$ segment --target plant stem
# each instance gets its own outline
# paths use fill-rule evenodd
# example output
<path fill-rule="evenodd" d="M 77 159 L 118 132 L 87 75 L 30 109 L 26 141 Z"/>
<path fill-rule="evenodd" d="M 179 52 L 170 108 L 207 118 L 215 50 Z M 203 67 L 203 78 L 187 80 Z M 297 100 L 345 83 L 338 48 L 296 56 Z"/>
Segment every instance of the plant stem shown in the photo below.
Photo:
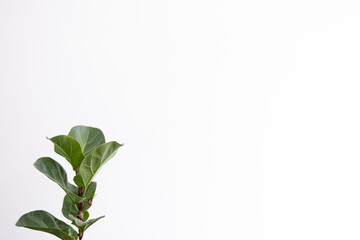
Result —
<path fill-rule="evenodd" d="M 79 210 L 77 214 L 77 218 L 84 222 L 82 211 L 84 207 L 84 201 L 81 202 L 77 204 L 78 210 Z M 84 193 L 83 194 L 83 189 L 84 188 L 80 187 L 78 189 L 78 195 L 81 197 L 83 197 Z M 79 234 L 78 232 L 79 240 L 82 240 L 83 236 L 83 232 L 79 229 Z"/>
<path fill-rule="evenodd" d="M 82 240 L 83 234 L 80 229 L 78 235 L 79 236 L 79 240 Z"/>

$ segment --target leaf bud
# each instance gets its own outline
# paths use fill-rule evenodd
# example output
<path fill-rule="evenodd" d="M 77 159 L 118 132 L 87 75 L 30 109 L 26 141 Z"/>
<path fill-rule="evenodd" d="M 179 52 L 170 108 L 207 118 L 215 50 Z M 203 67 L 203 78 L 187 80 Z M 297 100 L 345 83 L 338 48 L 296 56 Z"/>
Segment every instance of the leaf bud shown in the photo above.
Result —
<path fill-rule="evenodd" d="M 83 221 L 83 215 L 81 211 L 77 213 L 77 218 Z"/>
<path fill-rule="evenodd" d="M 79 211 L 82 211 L 84 207 L 85 204 L 83 200 L 81 203 L 80 201 L 77 205 Z"/>
<path fill-rule="evenodd" d="M 78 194 L 79 196 L 83 196 L 83 189 L 84 188 L 80 187 L 78 189 Z"/>

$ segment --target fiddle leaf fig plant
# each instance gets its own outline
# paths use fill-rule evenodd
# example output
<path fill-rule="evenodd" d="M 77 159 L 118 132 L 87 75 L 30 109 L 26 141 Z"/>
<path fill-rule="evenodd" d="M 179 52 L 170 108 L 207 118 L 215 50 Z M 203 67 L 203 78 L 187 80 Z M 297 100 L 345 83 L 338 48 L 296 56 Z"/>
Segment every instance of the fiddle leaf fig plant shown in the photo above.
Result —
<path fill-rule="evenodd" d="M 62 212 L 63 216 L 70 221 L 77 228 L 76 232 L 73 227 L 58 219 L 48 212 L 41 210 L 33 211 L 23 215 L 17 222 L 16 226 L 22 227 L 45 232 L 52 234 L 63 240 L 82 240 L 85 231 L 93 224 L 105 216 L 102 216 L 89 220 L 89 209 L 92 205 L 96 190 L 97 184 L 92 180 L 100 169 L 108 160 L 114 156 L 118 149 L 123 145 L 113 141 L 109 142 L 105 142 L 105 137 L 101 130 L 97 128 L 79 125 L 72 128 L 68 135 L 59 135 L 48 139 L 54 144 L 54 151 L 58 154 L 66 159 L 71 165 L 75 175 L 73 179 L 75 185 L 69 181 L 68 176 L 65 170 L 60 164 L 50 157 L 43 157 L 38 159 L 34 164 L 35 168 L 44 174 L 50 179 L 60 186 L 64 190 L 65 194 L 63 201 Z"/>

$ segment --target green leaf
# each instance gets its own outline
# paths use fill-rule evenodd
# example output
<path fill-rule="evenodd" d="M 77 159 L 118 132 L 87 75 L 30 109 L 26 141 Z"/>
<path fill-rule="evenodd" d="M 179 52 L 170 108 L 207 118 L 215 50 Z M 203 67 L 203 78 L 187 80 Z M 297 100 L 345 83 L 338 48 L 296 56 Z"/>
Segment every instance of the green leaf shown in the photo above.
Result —
<path fill-rule="evenodd" d="M 75 217 L 77 215 L 78 209 L 76 205 L 76 204 L 73 203 L 68 195 L 69 194 L 66 194 L 63 200 L 62 212 L 63 216 L 70 220 L 72 220 L 73 219 L 68 216 L 71 215 Z"/>
<path fill-rule="evenodd" d="M 44 158 L 39 158 L 34 164 L 34 165 L 39 171 L 43 173 L 49 178 L 58 184 L 69 196 L 72 202 L 76 203 L 81 202 L 83 198 L 78 196 L 77 193 L 77 187 L 68 182 L 67 176 L 66 172 L 61 165 L 54 160 L 49 157 L 42 157 Z"/>
<path fill-rule="evenodd" d="M 87 221 L 90 215 L 88 211 L 86 211 L 83 213 L 83 217 L 84 221 Z"/>
<path fill-rule="evenodd" d="M 93 224 L 102 218 L 106 217 L 104 216 L 103 216 L 93 219 L 89 220 L 85 222 L 84 222 L 79 219 L 77 219 L 77 218 L 70 215 L 70 217 L 72 218 L 73 222 L 71 223 L 78 227 L 78 230 L 79 228 L 82 232 L 86 232 L 84 231 L 86 230 Z"/>
<path fill-rule="evenodd" d="M 84 157 L 81 147 L 78 141 L 71 137 L 66 135 L 59 135 L 49 139 L 51 141 L 54 143 L 54 151 L 65 158 L 72 166 L 75 172 L 76 171 L 77 171 Z"/>
<path fill-rule="evenodd" d="M 70 220 L 72 220 L 73 219 L 68 216 L 70 215 L 74 215 L 72 216 L 76 217 L 78 211 L 77 204 L 73 203 L 71 200 L 71 199 L 68 194 L 66 194 L 63 200 L 62 212 L 63 216 Z"/>
<path fill-rule="evenodd" d="M 105 143 L 105 139 L 104 135 L 100 129 L 86 126 L 78 125 L 80 126 L 76 126 L 71 129 L 68 135 L 72 137 L 78 141 L 81 147 L 84 156 L 88 155 L 92 150 L 104 143 Z"/>
<path fill-rule="evenodd" d="M 78 209 L 77 204 L 74 204 L 71 200 L 67 194 L 66 194 L 63 201 L 62 212 L 63 216 L 70 220 L 71 221 L 74 219 L 68 216 L 70 216 L 77 217 Z M 89 212 L 85 210 L 83 210 L 83 218 L 85 222 L 89 217 Z"/>
<path fill-rule="evenodd" d="M 84 200 L 85 202 L 84 211 L 88 210 L 91 207 L 93 199 L 94 198 L 97 185 L 97 183 L 95 182 L 91 182 L 86 190 L 85 195 L 85 200 Z"/>
<path fill-rule="evenodd" d="M 74 182 L 79 186 L 85 187 L 85 191 L 90 183 L 97 172 L 110 158 L 114 156 L 117 150 L 122 144 L 113 141 L 111 142 L 105 143 L 99 146 L 95 149 L 88 155 L 84 158 L 77 174 L 74 178 Z"/>
<path fill-rule="evenodd" d="M 23 227 L 35 230 L 46 232 L 54 235 L 61 239 L 66 240 L 74 240 L 78 239 L 77 232 L 70 226 L 56 218 L 52 215 L 45 211 L 40 210 L 31 212 L 25 214 L 17 221 L 16 226 Z"/>
<path fill-rule="evenodd" d="M 64 198 L 63 203 L 62 210 L 63 216 L 72 221 L 73 219 L 68 216 L 71 215 L 76 218 L 78 212 L 78 208 L 76 203 L 75 205 L 71 200 L 70 197 L 66 194 Z M 92 206 L 89 204 L 89 200 L 93 201 L 91 200 L 94 198 L 96 187 L 96 182 L 91 182 L 85 194 L 83 213 L 83 218 L 85 222 L 89 217 L 89 214 L 87 210 Z"/>

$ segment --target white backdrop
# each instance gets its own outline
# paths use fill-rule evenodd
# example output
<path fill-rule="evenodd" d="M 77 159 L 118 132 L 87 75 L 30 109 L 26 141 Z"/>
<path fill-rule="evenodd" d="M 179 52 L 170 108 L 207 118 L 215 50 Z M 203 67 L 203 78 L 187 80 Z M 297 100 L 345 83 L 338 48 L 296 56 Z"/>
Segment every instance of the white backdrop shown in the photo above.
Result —
<path fill-rule="evenodd" d="M 1 240 L 48 240 L 57 238 L 45 233 L 15 227 L 16 220 L 27 211 L 43 209 L 62 219 L 61 206 L 64 192 L 31 165 L 41 156 L 52 156 L 71 172 L 69 164 L 53 152 L 51 143 L 44 138 L 67 133 L 73 125 L 83 124 L 101 128 L 108 140 L 115 140 L 125 144 L 97 176 L 98 190 L 91 213 L 94 218 L 105 213 L 106 217 L 85 232 L 84 240 L 116 239 L 127 240 L 279 240 L 360 239 L 360 39 L 360 1 L 340 0 L 267 1 L 213 0 L 103 0 L 99 1 L 49 0 L 0 0 L 0 147 L 0 214 Z"/>

